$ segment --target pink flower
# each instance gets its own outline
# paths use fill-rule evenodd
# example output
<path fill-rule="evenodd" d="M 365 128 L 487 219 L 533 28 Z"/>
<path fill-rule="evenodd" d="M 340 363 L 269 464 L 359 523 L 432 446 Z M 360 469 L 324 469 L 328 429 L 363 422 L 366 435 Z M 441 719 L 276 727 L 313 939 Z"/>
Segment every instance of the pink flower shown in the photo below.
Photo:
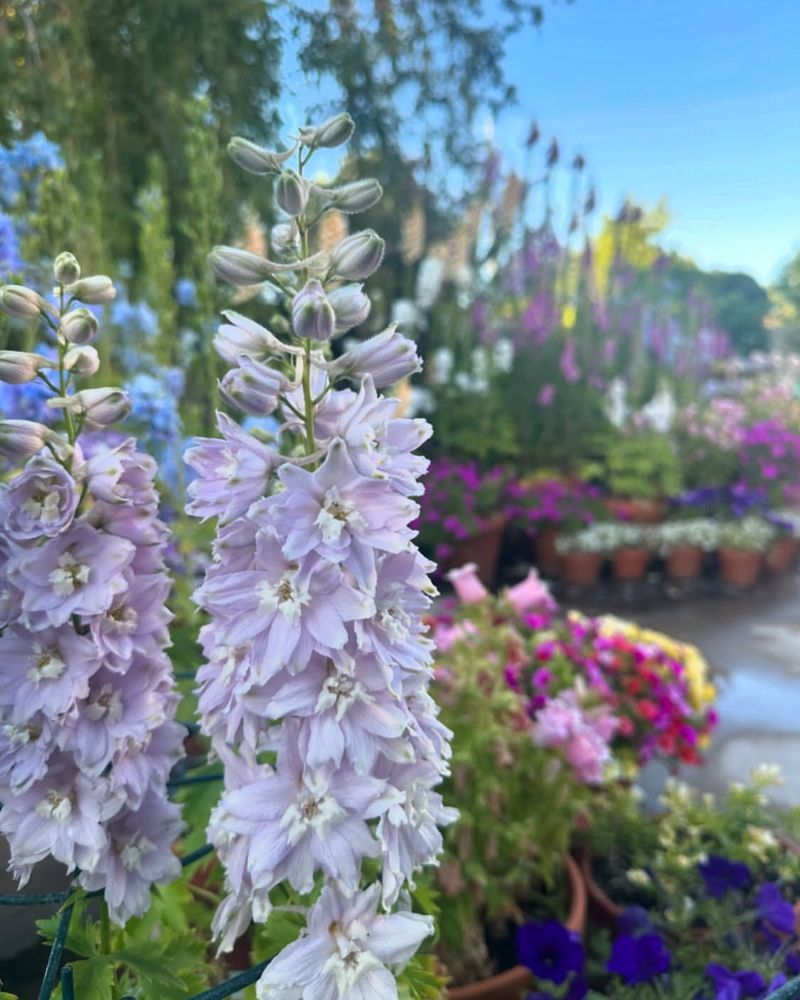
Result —
<path fill-rule="evenodd" d="M 475 563 L 469 563 L 461 567 L 451 570 L 447 575 L 448 580 L 452 583 L 461 602 L 465 604 L 478 603 L 488 596 L 488 592 L 477 574 L 477 567 Z"/>
<path fill-rule="evenodd" d="M 538 396 L 538 404 L 543 407 L 549 407 L 553 402 L 556 395 L 556 390 L 554 386 L 548 383 L 541 387 Z"/>
<path fill-rule="evenodd" d="M 527 577 L 520 583 L 508 590 L 506 594 L 507 599 L 518 616 L 522 616 L 533 608 L 554 610 L 555 604 L 548 587 L 540 578 L 536 570 L 531 568 Z"/>

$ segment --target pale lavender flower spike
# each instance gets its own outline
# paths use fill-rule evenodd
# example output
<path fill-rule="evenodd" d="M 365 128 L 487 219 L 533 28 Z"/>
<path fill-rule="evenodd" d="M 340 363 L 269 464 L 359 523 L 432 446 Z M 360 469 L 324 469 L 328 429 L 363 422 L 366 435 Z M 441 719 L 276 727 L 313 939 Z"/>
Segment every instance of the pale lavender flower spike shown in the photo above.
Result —
<path fill-rule="evenodd" d="M 0 801 L 0 832 L 9 839 L 11 870 L 24 885 L 34 865 L 50 856 L 61 862 L 87 890 L 102 890 L 112 920 L 121 923 L 148 910 L 151 886 L 172 881 L 181 868 L 171 848 L 181 828 L 179 808 L 167 799 L 167 777 L 182 753 L 183 729 L 173 721 L 177 704 L 167 649 L 170 614 L 164 605 L 171 588 L 163 556 L 168 531 L 158 517 L 158 496 L 153 483 L 157 465 L 129 440 L 115 447 L 103 443 L 103 433 L 89 440 L 79 437 L 83 422 L 99 415 L 72 404 L 60 407 L 65 419 L 61 430 L 21 429 L 20 436 L 31 445 L 12 455 L 27 462 L 0 492 Z M 59 395 L 76 400 L 77 367 L 66 368 L 63 359 L 79 310 L 58 311 L 44 304 L 28 318 L 58 317 L 59 358 L 48 360 L 32 354 L 30 363 L 60 379 Z M 75 298 L 113 295 L 110 279 L 87 279 L 72 286 Z M 124 413 L 128 403 L 116 389 L 97 389 L 91 399 L 114 400 L 114 409 Z M 55 264 L 56 282 L 64 284 L 65 257 L 73 274 L 80 269 L 72 255 L 60 255 Z M 25 301 L 40 301 L 32 291 Z"/>
<path fill-rule="evenodd" d="M 191 514 L 219 519 L 214 561 L 194 598 L 210 619 L 200 632 L 206 663 L 198 672 L 201 723 L 225 769 L 225 791 L 210 820 L 209 835 L 225 867 L 227 896 L 217 912 L 213 928 L 221 950 L 229 950 L 251 921 L 267 921 L 272 909 L 271 893 L 281 885 L 307 897 L 307 929 L 271 961 L 257 986 L 259 1000 L 397 1000 L 397 974 L 433 930 L 431 919 L 399 907 L 422 866 L 435 865 L 443 843 L 439 827 L 456 819 L 434 789 L 448 769 L 449 736 L 427 691 L 432 675 L 432 647 L 422 620 L 435 592 L 427 576 L 433 567 L 417 552 L 411 527 L 427 461 L 413 452 L 430 436 L 429 424 L 398 416 L 399 402 L 375 391 L 420 369 L 414 344 L 390 326 L 331 361 L 326 342 L 369 316 L 369 299 L 353 281 L 373 271 L 383 253 L 383 241 L 370 231 L 346 239 L 330 252 L 288 265 L 275 283 L 286 292 L 294 330 L 285 340 L 231 312 L 214 344 L 231 371 L 221 380 L 229 401 L 245 412 L 276 410 L 281 429 L 270 447 L 219 415 L 220 439 L 200 441 L 186 455 L 199 477 L 192 484 Z M 339 145 L 353 130 L 347 115 L 314 129 L 303 129 L 295 172 L 279 183 L 285 208 L 295 188 L 311 200 L 304 210 L 300 197 L 291 199 L 291 225 L 301 232 L 336 202 L 298 179 L 315 144 Z M 244 263 L 259 280 L 271 280 L 272 263 L 218 247 L 211 260 L 216 273 L 238 283 Z M 383 873 L 370 885 L 363 860 L 376 858 Z M 281 174 L 284 165 L 268 158 L 271 173 Z M 379 185 L 364 182 L 371 199 Z"/>

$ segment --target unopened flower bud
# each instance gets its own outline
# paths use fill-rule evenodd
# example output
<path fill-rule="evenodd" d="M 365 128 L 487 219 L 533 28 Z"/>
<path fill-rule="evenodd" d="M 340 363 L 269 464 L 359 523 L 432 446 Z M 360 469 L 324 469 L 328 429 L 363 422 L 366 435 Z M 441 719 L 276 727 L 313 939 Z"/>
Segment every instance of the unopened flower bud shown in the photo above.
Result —
<path fill-rule="evenodd" d="M 41 355 L 33 353 L 16 351 L 0 351 L 0 381 L 11 384 L 22 384 L 31 382 L 42 368 L 55 368 L 54 363 Z"/>
<path fill-rule="evenodd" d="M 295 335 L 299 338 L 320 341 L 328 341 L 334 333 L 336 318 L 334 310 L 326 295 L 321 283 L 315 279 L 311 279 L 292 300 L 292 324 Z"/>
<path fill-rule="evenodd" d="M 246 356 L 241 356 L 240 367 L 231 370 L 225 375 L 220 384 L 220 390 L 223 397 L 232 405 L 251 415 L 264 416 L 271 414 L 277 408 L 279 395 L 289 386 L 288 380 L 281 373 Z"/>
<path fill-rule="evenodd" d="M 208 258 L 212 270 L 217 277 L 231 284 L 238 286 L 245 286 L 263 283 L 271 273 L 269 263 L 265 258 L 244 249 L 222 246 L 218 246 L 213 249 Z"/>
<path fill-rule="evenodd" d="M 68 311 L 62 318 L 59 331 L 66 341 L 74 344 L 83 345 L 89 343 L 96 335 L 98 328 L 98 322 L 94 314 L 88 309 L 81 307 Z"/>
<path fill-rule="evenodd" d="M 43 311 L 50 309 L 49 304 L 36 292 L 23 286 L 13 285 L 0 286 L 0 308 L 10 316 L 19 319 L 37 319 Z"/>
<path fill-rule="evenodd" d="M 116 290 L 110 277 L 103 275 L 94 275 L 77 281 L 65 287 L 65 292 L 69 297 L 90 305 L 98 305 L 108 303 L 116 297 Z"/>
<path fill-rule="evenodd" d="M 231 158 L 238 165 L 249 172 L 257 174 L 271 174 L 280 172 L 282 164 L 293 155 L 297 148 L 296 143 L 288 150 L 284 152 L 277 152 L 269 151 L 241 137 L 235 137 L 230 140 L 227 149 Z"/>
<path fill-rule="evenodd" d="M 270 234 L 270 244 L 275 254 L 286 257 L 297 257 L 300 250 L 300 234 L 296 223 L 293 219 L 290 223 L 281 223 L 272 227 Z"/>
<path fill-rule="evenodd" d="M 336 246 L 330 254 L 330 270 L 338 277 L 348 280 L 357 280 L 366 278 L 380 266 L 386 243 L 372 230 L 365 230 L 347 237 Z"/>
<path fill-rule="evenodd" d="M 351 137 L 355 128 L 355 124 L 348 113 L 340 113 L 316 127 L 311 126 L 299 128 L 300 140 L 304 145 L 311 147 L 321 147 L 332 148 L 346 143 Z"/>
<path fill-rule="evenodd" d="M 68 454 L 69 446 L 57 433 L 43 424 L 31 421 L 10 419 L 11 420 L 0 420 L 0 455 L 12 460 L 25 459 L 39 452 L 48 442 L 52 444 L 60 455 Z"/>
<path fill-rule="evenodd" d="M 90 346 L 77 346 L 68 350 L 64 357 L 64 368 L 77 377 L 87 377 L 96 373 L 101 365 L 97 350 Z"/>
<path fill-rule="evenodd" d="M 328 369 L 334 377 L 342 375 L 358 380 L 370 374 L 377 387 L 390 385 L 406 376 L 421 370 L 422 364 L 413 342 L 397 332 L 393 324 L 381 333 L 363 342 L 331 363 Z"/>
<path fill-rule="evenodd" d="M 302 353 L 302 348 L 292 348 L 282 342 L 271 332 L 254 321 L 231 310 L 222 313 L 229 322 L 220 326 L 214 340 L 215 350 L 228 365 L 239 365 L 242 354 L 257 360 L 262 360 L 271 354 L 292 353 Z"/>
<path fill-rule="evenodd" d="M 335 312 L 336 319 L 335 332 L 342 333 L 359 325 L 366 320 L 370 312 L 371 304 L 369 297 L 363 292 L 361 284 L 346 284 L 328 293 L 328 299 Z"/>
<path fill-rule="evenodd" d="M 101 426 L 106 426 L 121 420 L 130 412 L 131 406 L 129 398 L 123 391 L 113 388 L 93 388 L 79 391 L 70 396 L 58 397 L 48 400 L 48 406 L 55 409 L 62 409 L 78 415 L 83 415 L 88 421 Z"/>
<path fill-rule="evenodd" d="M 281 173 L 276 183 L 275 192 L 277 202 L 283 211 L 294 218 L 302 214 L 308 202 L 309 186 L 307 181 L 297 175 L 294 171 L 288 170 Z"/>
<path fill-rule="evenodd" d="M 325 200 L 342 212 L 348 214 L 353 214 L 363 212 L 374 206 L 382 198 L 383 190 L 378 181 L 370 178 L 349 183 L 336 188 L 325 190 L 324 195 Z"/>
<path fill-rule="evenodd" d="M 67 285 L 75 283 L 80 279 L 81 269 L 78 261 L 72 253 L 67 252 L 63 252 L 56 257 L 54 264 L 54 273 L 56 281 L 61 285 Z"/>

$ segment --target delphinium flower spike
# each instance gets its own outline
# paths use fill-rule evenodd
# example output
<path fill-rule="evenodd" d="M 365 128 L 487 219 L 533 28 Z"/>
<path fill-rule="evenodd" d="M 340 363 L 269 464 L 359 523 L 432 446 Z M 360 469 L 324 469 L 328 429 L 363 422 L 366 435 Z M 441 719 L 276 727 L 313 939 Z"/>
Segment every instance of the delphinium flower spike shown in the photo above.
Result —
<path fill-rule="evenodd" d="M 207 662 L 199 671 L 201 724 L 225 768 L 225 791 L 210 820 L 209 835 L 225 865 L 227 895 L 215 917 L 215 932 L 225 951 L 252 921 L 268 920 L 279 885 L 307 898 L 307 930 L 270 962 L 259 983 L 258 997 L 396 998 L 396 973 L 433 931 L 431 918 L 411 912 L 407 891 L 420 867 L 436 864 L 442 841 L 438 827 L 456 818 L 434 789 L 448 768 L 449 735 L 427 690 L 432 675 L 430 643 L 422 619 L 435 592 L 409 526 L 416 517 L 426 461 L 413 453 L 431 433 L 426 422 L 398 416 L 398 401 L 376 391 L 420 368 L 414 344 L 392 327 L 330 358 L 328 342 L 367 320 L 370 303 L 360 283 L 379 266 L 385 245 L 371 229 L 350 234 L 329 252 L 313 251 L 314 224 L 331 208 L 351 214 L 374 206 L 382 191 L 371 179 L 326 189 L 308 178 L 307 164 L 316 149 L 345 143 L 353 130 L 349 116 L 343 114 L 319 126 L 301 129 L 289 153 L 273 153 L 236 138 L 230 153 L 245 169 L 276 177 L 276 199 L 286 218 L 273 230 L 273 260 L 233 248 L 217 247 L 209 258 L 216 275 L 237 286 L 268 282 L 285 296 L 291 332 L 285 339 L 231 311 L 214 344 L 230 369 L 220 383 L 225 401 L 248 414 L 279 414 L 278 446 L 268 446 L 219 413 L 219 439 L 199 440 L 186 457 L 199 476 L 191 485 L 190 514 L 218 519 L 214 562 L 195 598 L 209 618 L 200 635 Z"/>
<path fill-rule="evenodd" d="M 0 420 L 0 452 L 11 474 L 0 487 L 0 800 L 0 830 L 9 840 L 12 870 L 22 886 L 36 863 L 50 856 L 63 863 L 86 890 L 102 890 L 112 919 L 119 923 L 148 909 L 151 885 L 168 883 L 181 867 L 171 848 L 181 828 L 179 809 L 167 800 L 166 783 L 170 769 L 182 753 L 182 728 L 173 721 L 177 703 L 167 654 L 169 614 L 165 604 L 170 588 L 163 555 L 168 531 L 159 519 L 154 460 L 136 450 L 135 440 L 107 441 L 105 430 L 126 415 L 130 401 L 116 388 L 80 388 L 81 379 L 96 374 L 100 357 L 90 344 L 99 326 L 88 306 L 112 299 L 114 288 L 107 276 L 82 278 L 75 256 L 61 253 L 54 263 L 56 305 L 25 286 L 0 287 L 0 306 L 9 316 L 39 324 L 52 349 L 51 355 L 0 351 L 0 380 L 39 379 L 50 393 L 48 404 L 62 420 L 54 427 L 14 419 Z"/>

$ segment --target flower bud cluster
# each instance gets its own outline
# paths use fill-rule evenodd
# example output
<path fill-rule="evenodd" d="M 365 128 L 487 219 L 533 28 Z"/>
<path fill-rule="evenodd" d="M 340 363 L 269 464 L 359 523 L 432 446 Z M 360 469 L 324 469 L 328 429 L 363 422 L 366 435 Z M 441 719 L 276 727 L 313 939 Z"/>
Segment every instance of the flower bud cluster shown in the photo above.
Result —
<path fill-rule="evenodd" d="M 181 828 L 179 809 L 167 800 L 167 775 L 182 753 L 182 728 L 174 721 L 177 699 L 167 655 L 170 583 L 163 558 L 168 529 L 159 519 L 154 460 L 136 451 L 133 438 L 110 448 L 99 435 L 80 435 L 85 424 L 103 428 L 127 412 L 127 401 L 117 389 L 75 389 L 75 379 L 94 374 L 100 365 L 96 350 L 84 342 L 98 329 L 91 312 L 63 305 L 71 298 L 93 303 L 114 297 L 110 278 L 80 278 L 80 266 L 72 254 L 60 254 L 54 266 L 60 310 L 29 290 L 0 289 L 0 306 L 19 318 L 18 302 L 39 303 L 28 317 L 44 320 L 55 343 L 54 358 L 0 356 L 0 376 L 10 382 L 25 364 L 54 392 L 49 403 L 64 415 L 61 430 L 15 419 L 0 422 L 0 453 L 23 467 L 0 487 L 0 800 L 0 831 L 9 841 L 13 874 L 24 885 L 34 865 L 50 856 L 64 864 L 86 890 L 102 890 L 112 918 L 119 923 L 148 909 L 151 885 L 170 882 L 181 869 L 171 847 Z"/>
<path fill-rule="evenodd" d="M 282 420 L 277 447 L 269 447 L 220 413 L 218 439 L 199 440 L 186 457 L 199 476 L 191 485 L 190 514 L 219 519 L 212 565 L 194 598 L 209 617 L 199 636 L 207 661 L 198 673 L 201 723 L 225 769 L 225 791 L 210 820 L 209 835 L 225 867 L 227 895 L 215 917 L 215 934 L 227 951 L 252 920 L 267 921 L 278 887 L 308 898 L 307 930 L 272 960 L 258 985 L 258 997 L 397 998 L 395 975 L 432 931 L 431 919 L 408 911 L 406 892 L 421 866 L 436 864 L 442 841 L 438 827 L 456 818 L 434 789 L 448 769 L 449 735 L 427 690 L 432 676 L 432 646 L 422 620 L 435 592 L 427 575 L 433 568 L 414 546 L 412 529 L 426 461 L 413 453 L 431 434 L 426 422 L 397 416 L 398 401 L 376 391 L 419 369 L 420 362 L 412 343 L 391 327 L 330 361 L 324 351 L 330 338 L 366 320 L 370 303 L 358 282 L 379 266 L 384 242 L 370 230 L 346 238 L 329 253 L 308 257 L 309 220 L 344 202 L 350 212 L 375 203 L 377 182 L 355 182 L 321 197 L 317 185 L 305 186 L 302 170 L 314 148 L 344 143 L 353 130 L 349 116 L 341 115 L 317 127 L 300 129 L 296 171 L 287 173 L 280 156 L 234 139 L 231 155 L 246 168 L 278 174 L 278 200 L 299 235 L 302 249 L 293 264 L 281 265 L 222 247 L 210 256 L 213 269 L 234 284 L 279 266 L 292 322 L 287 340 L 230 311 L 215 341 L 218 353 L 232 368 L 221 382 L 227 400 L 246 413 L 276 411 Z M 288 194 L 299 183 L 310 209 Z M 379 879 L 370 884 L 368 872 L 380 869 Z"/>

